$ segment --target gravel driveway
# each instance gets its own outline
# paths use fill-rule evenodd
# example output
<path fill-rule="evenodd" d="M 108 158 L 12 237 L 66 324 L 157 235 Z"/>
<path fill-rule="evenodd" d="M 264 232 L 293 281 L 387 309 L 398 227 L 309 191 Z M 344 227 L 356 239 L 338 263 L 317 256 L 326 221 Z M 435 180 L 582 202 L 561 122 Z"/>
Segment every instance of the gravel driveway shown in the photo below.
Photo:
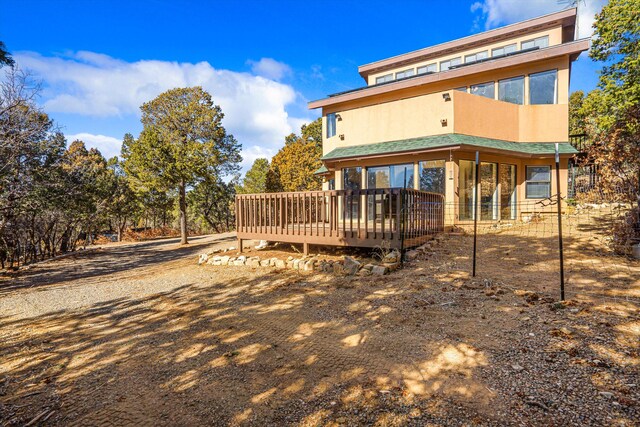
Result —
<path fill-rule="evenodd" d="M 573 300 L 561 305 L 543 295 L 494 277 L 480 276 L 474 279 L 451 265 L 470 261 L 457 250 L 468 246 L 468 236 L 453 236 L 443 242 L 430 259 L 417 261 L 407 268 L 385 277 L 340 277 L 266 269 L 196 266 L 197 254 L 208 248 L 235 245 L 233 234 L 194 238 L 188 247 L 179 247 L 176 240 L 112 246 L 37 265 L 0 283 L 0 424 L 91 425 L 594 425 L 637 425 L 640 418 L 640 316 L 635 303 Z"/>

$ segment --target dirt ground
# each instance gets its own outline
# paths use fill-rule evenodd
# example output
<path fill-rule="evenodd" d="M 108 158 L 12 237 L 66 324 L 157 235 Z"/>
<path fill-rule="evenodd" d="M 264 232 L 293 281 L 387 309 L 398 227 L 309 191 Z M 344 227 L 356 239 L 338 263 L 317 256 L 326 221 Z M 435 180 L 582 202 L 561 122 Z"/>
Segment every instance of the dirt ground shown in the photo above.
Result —
<path fill-rule="evenodd" d="M 558 304 L 557 235 L 533 233 L 532 229 L 551 230 L 536 223 L 528 228 L 491 232 L 479 239 L 478 276 L 471 278 L 470 235 L 449 235 L 429 253 L 389 276 L 349 277 L 233 267 L 196 266 L 197 254 L 211 248 L 235 245 L 232 234 L 193 239 L 189 247 L 178 247 L 176 240 L 112 246 L 41 264 L 0 280 L 0 423 L 7 425 L 239 425 L 640 425 L 640 265 L 634 261 L 606 255 L 593 232 L 571 234 L 567 242 L 567 302 Z"/>

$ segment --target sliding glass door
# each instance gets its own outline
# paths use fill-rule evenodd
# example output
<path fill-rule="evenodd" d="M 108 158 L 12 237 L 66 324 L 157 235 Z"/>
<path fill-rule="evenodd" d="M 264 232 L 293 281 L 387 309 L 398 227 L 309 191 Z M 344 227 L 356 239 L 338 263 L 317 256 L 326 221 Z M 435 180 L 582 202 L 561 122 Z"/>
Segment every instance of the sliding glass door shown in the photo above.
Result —
<path fill-rule="evenodd" d="M 501 217 L 502 220 L 515 220 L 517 217 L 517 197 L 516 192 L 517 182 L 516 165 L 506 164 L 500 164 L 500 195 Z"/>
<path fill-rule="evenodd" d="M 479 179 L 480 189 L 480 220 L 496 221 L 501 220 L 512 220 L 517 218 L 517 197 L 516 193 L 517 183 L 516 165 L 481 162 Z M 458 184 L 459 208 L 459 220 L 473 220 L 475 216 L 476 193 L 475 188 L 475 162 L 468 160 L 459 160 L 459 180 Z"/>
<path fill-rule="evenodd" d="M 498 165 L 495 163 L 489 163 L 481 162 L 480 167 L 480 180 L 481 202 L 481 220 L 498 220 L 498 197 L 497 192 L 498 170 Z"/>

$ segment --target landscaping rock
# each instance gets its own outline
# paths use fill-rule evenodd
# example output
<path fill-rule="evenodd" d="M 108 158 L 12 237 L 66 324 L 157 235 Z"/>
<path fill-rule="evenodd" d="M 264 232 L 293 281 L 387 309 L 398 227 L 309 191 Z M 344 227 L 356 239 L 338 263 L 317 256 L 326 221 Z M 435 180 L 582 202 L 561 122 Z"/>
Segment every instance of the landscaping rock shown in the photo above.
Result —
<path fill-rule="evenodd" d="M 303 270 L 306 271 L 313 271 L 315 266 L 317 262 L 317 260 L 316 258 L 312 258 L 304 262 L 304 265 Z"/>
<path fill-rule="evenodd" d="M 400 254 L 398 250 L 394 249 L 393 250 L 386 254 L 383 259 L 382 262 L 386 264 L 392 264 L 398 262 L 400 259 Z"/>
<path fill-rule="evenodd" d="M 339 262 L 335 262 L 332 267 L 333 269 L 333 273 L 339 275 L 340 275 L 344 274 L 345 270 L 343 264 Z"/>
<path fill-rule="evenodd" d="M 274 263 L 271 265 L 273 265 L 277 268 L 282 269 L 286 268 L 286 264 L 284 260 L 276 259 Z"/>
<path fill-rule="evenodd" d="M 209 255 L 205 253 L 199 255 L 198 265 L 201 265 L 207 262 L 209 258 Z"/>
<path fill-rule="evenodd" d="M 245 260 L 238 258 L 237 259 L 233 261 L 233 265 L 236 266 L 241 266 L 245 265 Z"/>
<path fill-rule="evenodd" d="M 361 263 L 349 256 L 345 256 L 344 259 L 344 272 L 349 275 L 353 275 L 357 273 L 361 266 Z"/>
<path fill-rule="evenodd" d="M 260 259 L 256 257 L 252 257 L 246 261 L 246 265 L 253 268 L 256 268 L 260 266 Z"/>
<path fill-rule="evenodd" d="M 378 265 L 379 266 L 374 266 L 372 270 L 372 274 L 377 275 L 384 275 L 388 273 L 388 270 L 386 266 L 382 266 Z"/>
<path fill-rule="evenodd" d="M 405 255 L 406 259 L 410 261 L 414 260 L 418 257 L 419 253 L 417 250 L 409 250 Z"/>
<path fill-rule="evenodd" d="M 363 268 L 358 271 L 357 275 L 362 276 L 368 276 L 372 275 L 372 271 L 367 269 Z"/>
<path fill-rule="evenodd" d="M 220 257 L 220 265 L 226 266 L 227 265 L 228 265 L 230 257 L 228 256 L 224 256 Z"/>
<path fill-rule="evenodd" d="M 397 270 L 400 266 L 400 264 L 399 262 L 395 262 L 393 263 L 384 263 L 384 265 L 390 272 L 393 271 Z"/>
<path fill-rule="evenodd" d="M 260 260 L 260 262 L 259 263 L 261 267 L 269 267 L 271 264 L 271 260 L 269 259 Z"/>
<path fill-rule="evenodd" d="M 294 259 L 293 261 L 292 268 L 295 270 L 299 270 L 300 268 L 300 259 Z"/>

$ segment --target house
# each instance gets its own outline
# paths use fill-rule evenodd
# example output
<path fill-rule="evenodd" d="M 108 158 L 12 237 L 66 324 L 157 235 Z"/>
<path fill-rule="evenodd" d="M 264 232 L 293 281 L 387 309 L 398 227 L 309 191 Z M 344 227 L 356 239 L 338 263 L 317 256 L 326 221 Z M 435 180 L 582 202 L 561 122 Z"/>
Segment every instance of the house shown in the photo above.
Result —
<path fill-rule="evenodd" d="M 559 146 L 561 194 L 567 195 L 567 161 L 577 152 L 569 143 L 568 131 L 570 70 L 572 62 L 589 47 L 589 39 L 575 40 L 576 12 L 573 8 L 363 65 L 357 69 L 365 83 L 363 87 L 335 94 L 309 103 L 310 109 L 321 109 L 324 131 L 322 166 L 316 173 L 323 177 L 324 195 L 317 194 L 315 203 L 322 199 L 323 206 L 314 208 L 290 206 L 285 202 L 278 212 L 290 216 L 281 224 L 280 231 L 286 230 L 291 219 L 305 230 L 319 224 L 330 224 L 329 229 L 339 231 L 340 244 L 367 245 L 370 233 L 387 238 L 386 232 L 396 233 L 392 239 L 431 232 L 435 220 L 438 229 L 472 222 L 479 206 L 479 221 L 518 221 L 532 212 L 552 213 L 557 205 L 541 202 L 555 194 L 555 145 Z M 479 187 L 475 185 L 475 152 L 480 158 Z M 317 236 L 311 232 L 296 240 L 306 242 Z M 396 189 L 406 189 L 407 198 Z"/>

